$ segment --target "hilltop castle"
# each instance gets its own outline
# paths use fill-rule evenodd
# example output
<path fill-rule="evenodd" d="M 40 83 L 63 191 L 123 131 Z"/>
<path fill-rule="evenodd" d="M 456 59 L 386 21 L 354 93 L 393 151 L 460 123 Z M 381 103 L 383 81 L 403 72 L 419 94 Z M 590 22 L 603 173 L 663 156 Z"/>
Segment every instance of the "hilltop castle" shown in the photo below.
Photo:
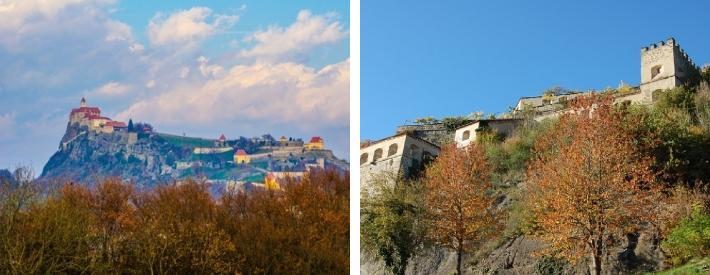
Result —
<path fill-rule="evenodd" d="M 438 145 L 442 142 L 453 141 L 460 148 L 465 147 L 476 140 L 478 132 L 491 130 L 504 138 L 511 136 L 523 120 L 513 118 L 472 120 L 455 130 L 453 134 L 441 123 L 399 126 L 395 135 L 361 146 L 360 158 L 361 183 L 364 187 L 373 174 L 385 171 L 391 171 L 406 177 L 411 175 L 419 168 L 421 163 L 438 155 L 440 149 Z M 673 37 L 641 48 L 641 80 L 639 86 L 633 87 L 622 84 L 617 90 L 613 91 L 614 103 L 651 105 L 658 99 L 658 95 L 665 90 L 687 85 L 696 85 L 701 79 L 700 70 Z M 595 91 L 581 92 L 569 91 L 560 88 L 547 91 L 542 95 L 520 98 L 512 113 L 513 116 L 526 112 L 531 112 L 535 120 L 539 121 L 573 111 L 568 105 L 574 98 L 595 93 Z M 425 149 L 424 154 L 419 153 L 419 148 Z"/>
<path fill-rule="evenodd" d="M 101 110 L 97 107 L 91 107 L 87 106 L 86 99 L 82 97 L 79 108 L 72 109 L 70 116 L 70 124 L 78 123 L 82 126 L 87 126 L 90 131 L 108 133 L 112 133 L 115 131 L 121 131 L 126 129 L 127 127 L 126 123 L 118 121 L 114 121 L 107 117 L 101 116 Z"/>

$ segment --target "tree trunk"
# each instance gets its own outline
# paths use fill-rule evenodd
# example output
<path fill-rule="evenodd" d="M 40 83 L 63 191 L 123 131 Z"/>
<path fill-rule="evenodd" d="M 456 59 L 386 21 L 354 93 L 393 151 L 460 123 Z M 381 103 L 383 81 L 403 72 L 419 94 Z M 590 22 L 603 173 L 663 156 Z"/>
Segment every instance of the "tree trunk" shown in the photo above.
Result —
<path fill-rule="evenodd" d="M 595 275 L 601 275 L 601 257 L 597 255 L 594 255 L 593 258 L 593 267 L 592 274 Z"/>
<path fill-rule="evenodd" d="M 462 271 L 461 267 L 462 263 L 462 259 L 463 249 L 462 244 L 463 243 L 459 242 L 459 246 L 457 250 L 457 275 L 462 275 Z"/>
<path fill-rule="evenodd" d="M 592 274 L 595 275 L 601 275 L 601 271 L 602 267 L 601 268 L 602 254 L 602 243 L 601 236 L 598 240 L 593 242 L 594 244 L 592 248 L 592 255 L 593 267 Z"/>

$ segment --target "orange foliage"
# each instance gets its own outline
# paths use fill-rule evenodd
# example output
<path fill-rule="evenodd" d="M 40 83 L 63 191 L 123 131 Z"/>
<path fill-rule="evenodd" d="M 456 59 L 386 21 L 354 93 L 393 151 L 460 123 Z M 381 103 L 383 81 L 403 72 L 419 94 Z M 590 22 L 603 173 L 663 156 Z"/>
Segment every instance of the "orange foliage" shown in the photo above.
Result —
<path fill-rule="evenodd" d="M 189 180 L 143 192 L 136 192 L 132 184 L 110 179 L 90 188 L 75 184 L 64 185 L 59 192 L 44 199 L 38 194 L 27 195 L 16 190 L 0 197 L 0 254 L 0 274 L 68 273 L 209 274 L 281 274 L 348 274 L 349 202 L 349 177 L 332 172 L 317 171 L 300 180 L 291 179 L 281 185 L 281 191 L 262 189 L 247 193 L 226 194 L 220 199 L 213 198 L 206 183 Z"/>
<path fill-rule="evenodd" d="M 651 170 L 654 160 L 647 150 L 648 142 L 637 139 L 634 132 L 636 120 L 614 109 L 611 97 L 582 97 L 572 105 L 576 114 L 567 114 L 561 117 L 557 127 L 539 138 L 534 148 L 535 156 L 527 170 L 530 208 L 535 216 L 542 237 L 551 244 L 551 249 L 574 261 L 588 255 L 594 263 L 592 273 L 599 274 L 601 270 L 601 261 L 611 245 L 626 233 L 635 230 L 642 222 L 652 220 L 655 201 L 658 197 L 658 187 L 655 183 L 656 174 Z"/>
<path fill-rule="evenodd" d="M 490 168 L 485 158 L 483 148 L 476 144 L 472 144 L 464 149 L 458 149 L 453 145 L 446 146 L 433 164 L 427 169 L 424 181 L 427 189 L 426 198 L 426 208 L 430 221 L 429 237 L 437 243 L 455 250 L 458 256 L 457 268 L 458 274 L 461 274 L 461 268 L 462 254 L 472 246 L 483 241 L 497 233 L 502 226 L 492 212 L 493 197 L 488 194 L 492 187 L 490 180 L 491 173 Z"/>

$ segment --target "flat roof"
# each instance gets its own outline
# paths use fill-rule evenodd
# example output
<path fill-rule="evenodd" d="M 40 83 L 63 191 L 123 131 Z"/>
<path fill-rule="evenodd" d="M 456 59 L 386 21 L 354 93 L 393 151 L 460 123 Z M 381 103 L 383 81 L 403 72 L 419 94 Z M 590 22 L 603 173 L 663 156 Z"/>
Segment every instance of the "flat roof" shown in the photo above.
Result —
<path fill-rule="evenodd" d="M 388 137 L 383 138 L 379 140 L 371 142 L 368 146 L 364 147 L 361 148 L 361 150 L 375 145 L 385 141 L 399 137 L 404 135 L 409 137 L 429 144 L 439 149 L 440 149 L 440 146 L 438 145 L 418 137 L 414 136 L 411 134 L 406 132 L 402 132 Z"/>

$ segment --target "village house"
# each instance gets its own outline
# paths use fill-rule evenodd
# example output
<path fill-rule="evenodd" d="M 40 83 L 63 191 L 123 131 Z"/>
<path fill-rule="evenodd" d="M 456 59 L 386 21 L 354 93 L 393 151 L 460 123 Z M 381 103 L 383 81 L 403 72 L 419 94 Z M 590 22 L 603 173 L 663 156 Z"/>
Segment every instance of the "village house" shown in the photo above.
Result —
<path fill-rule="evenodd" d="M 318 136 L 315 136 L 311 138 L 309 143 L 306 144 L 305 148 L 308 150 L 323 150 L 324 148 L 324 142 L 322 138 Z"/>
<path fill-rule="evenodd" d="M 237 149 L 234 155 L 234 163 L 237 164 L 246 164 L 250 163 L 250 157 L 246 152 L 246 151 L 242 149 Z"/>

